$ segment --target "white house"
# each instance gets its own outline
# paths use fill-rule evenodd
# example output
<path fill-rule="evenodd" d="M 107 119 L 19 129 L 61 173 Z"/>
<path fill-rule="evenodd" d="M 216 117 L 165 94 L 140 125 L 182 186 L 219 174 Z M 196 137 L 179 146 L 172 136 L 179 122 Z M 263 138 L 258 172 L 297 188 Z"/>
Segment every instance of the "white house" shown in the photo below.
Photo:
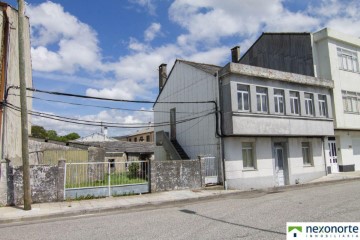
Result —
<path fill-rule="evenodd" d="M 360 77 L 358 56 L 360 51 L 360 39 L 356 37 L 346 35 L 335 31 L 331 29 L 326 28 L 322 30 L 314 33 L 263 33 L 259 38 L 240 59 L 240 63 L 272 69 L 334 80 L 334 87 L 332 91 L 332 101 L 334 112 L 334 135 L 326 138 L 327 173 L 351 171 L 360 171 Z"/>
<path fill-rule="evenodd" d="M 177 156 L 176 151 L 184 151 L 189 158 L 194 159 L 201 155 L 213 155 L 217 160 L 214 167 L 220 170 L 219 181 L 224 181 L 227 187 L 237 189 L 246 189 L 279 186 L 291 184 L 303 183 L 322 176 L 326 175 L 324 148 L 324 138 L 334 134 L 332 114 L 331 97 L 332 81 L 309 76 L 273 70 L 236 63 L 239 57 L 239 48 L 232 49 L 233 61 L 223 67 L 185 61 L 177 60 L 167 78 L 164 64 L 159 67 L 159 81 L 160 93 L 154 106 L 156 142 L 155 160 L 174 159 L 185 159 L 180 152 Z M 166 122 L 170 124 L 158 125 Z"/>

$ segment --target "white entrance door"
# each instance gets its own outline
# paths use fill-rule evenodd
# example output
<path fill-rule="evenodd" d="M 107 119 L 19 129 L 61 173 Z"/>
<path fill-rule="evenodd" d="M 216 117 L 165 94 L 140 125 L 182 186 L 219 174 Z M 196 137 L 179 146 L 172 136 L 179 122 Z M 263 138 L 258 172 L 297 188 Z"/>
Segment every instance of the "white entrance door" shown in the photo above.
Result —
<path fill-rule="evenodd" d="M 275 170 L 277 185 L 279 186 L 283 186 L 285 185 L 284 170 L 284 154 L 283 147 L 281 146 L 275 146 Z"/>
<path fill-rule="evenodd" d="M 337 159 L 336 144 L 336 142 L 334 141 L 330 141 L 328 142 L 329 146 L 329 156 L 331 169 L 331 173 L 338 173 L 339 171 Z"/>

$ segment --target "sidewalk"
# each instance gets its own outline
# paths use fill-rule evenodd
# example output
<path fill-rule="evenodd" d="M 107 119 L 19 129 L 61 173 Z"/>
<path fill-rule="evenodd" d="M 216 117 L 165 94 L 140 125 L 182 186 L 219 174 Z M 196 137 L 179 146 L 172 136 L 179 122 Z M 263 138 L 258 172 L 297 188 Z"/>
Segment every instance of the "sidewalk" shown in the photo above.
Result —
<path fill-rule="evenodd" d="M 124 209 L 128 209 L 137 207 L 154 206 L 167 203 L 169 204 L 183 201 L 187 201 L 203 199 L 209 199 L 232 194 L 239 194 L 244 191 L 238 190 L 180 190 L 176 191 L 172 191 L 130 196 L 116 197 L 76 201 L 49 203 L 32 204 L 32 210 L 28 211 L 22 210 L 22 206 L 10 207 L 0 207 L 0 224 L 36 220 L 42 220 L 52 218 L 66 217 L 87 214 L 104 212 Z M 295 188 L 299 186 L 316 185 L 323 183 L 326 183 L 350 180 L 360 180 L 360 171 L 358 172 L 340 173 L 328 175 L 305 184 L 288 186 L 286 187 Z M 269 189 L 265 189 L 265 191 L 269 191 Z"/>

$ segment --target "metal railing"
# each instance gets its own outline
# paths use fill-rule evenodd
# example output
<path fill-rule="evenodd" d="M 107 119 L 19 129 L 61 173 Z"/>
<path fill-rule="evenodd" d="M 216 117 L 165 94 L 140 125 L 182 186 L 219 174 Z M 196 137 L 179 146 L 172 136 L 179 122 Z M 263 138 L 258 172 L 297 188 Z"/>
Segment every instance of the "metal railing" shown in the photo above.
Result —
<path fill-rule="evenodd" d="M 111 197 L 111 187 L 128 185 L 132 185 L 148 183 L 149 179 L 149 161 L 131 161 L 129 162 L 97 162 L 75 163 L 66 163 L 64 183 L 66 189 L 80 189 L 87 188 L 108 187 L 109 195 Z"/>
<path fill-rule="evenodd" d="M 218 183 L 218 166 L 216 161 L 216 157 L 212 156 L 203 156 L 202 159 L 204 159 L 205 163 L 205 184 L 214 184 Z"/>

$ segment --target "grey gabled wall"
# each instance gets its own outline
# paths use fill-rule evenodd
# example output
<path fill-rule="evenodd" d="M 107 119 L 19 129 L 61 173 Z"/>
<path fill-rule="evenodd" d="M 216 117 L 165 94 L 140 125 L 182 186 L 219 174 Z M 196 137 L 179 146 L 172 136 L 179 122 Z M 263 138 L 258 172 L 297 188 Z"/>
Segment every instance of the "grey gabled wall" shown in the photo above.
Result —
<path fill-rule="evenodd" d="M 310 33 L 264 33 L 244 55 L 240 60 L 240 63 L 255 66 L 288 72 L 296 73 L 310 76 L 314 76 L 314 68 Z"/>

